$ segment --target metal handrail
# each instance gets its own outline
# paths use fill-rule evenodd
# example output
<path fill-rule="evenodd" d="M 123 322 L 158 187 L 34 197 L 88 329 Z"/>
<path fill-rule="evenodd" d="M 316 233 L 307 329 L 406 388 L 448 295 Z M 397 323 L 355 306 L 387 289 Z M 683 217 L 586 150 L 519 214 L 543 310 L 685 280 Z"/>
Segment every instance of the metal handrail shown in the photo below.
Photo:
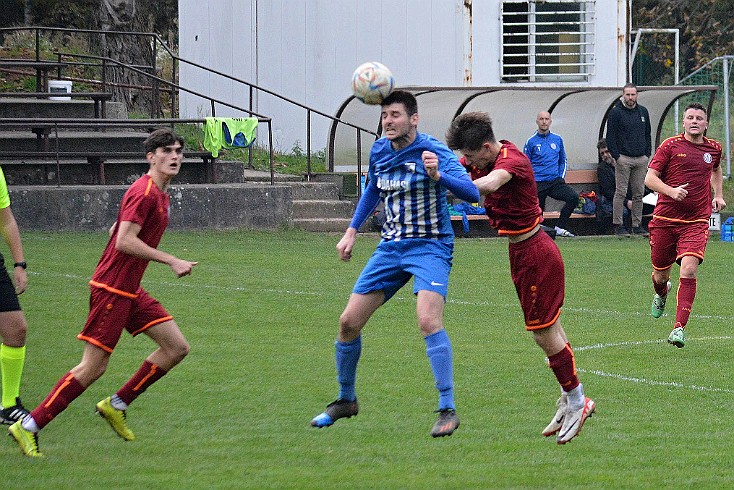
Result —
<path fill-rule="evenodd" d="M 119 128 L 130 128 L 143 127 L 147 130 L 158 127 L 168 126 L 172 127 L 176 124 L 199 123 L 205 123 L 205 119 L 166 118 L 156 119 L 111 119 L 89 118 L 2 118 L 0 122 L 0 128 L 21 128 L 42 129 L 54 134 L 54 150 L 46 149 L 27 152 L 19 151 L 18 153 L 32 156 L 41 155 L 55 158 L 56 166 L 57 185 L 61 186 L 61 155 L 69 152 L 59 150 L 59 129 L 94 129 L 114 127 Z M 129 152 L 125 151 L 118 151 L 100 150 L 99 152 L 83 151 L 70 151 L 74 154 L 99 154 L 114 158 L 124 154 L 126 157 Z M 274 175 L 271 171 L 271 184 L 274 184 Z M 190 152 L 184 151 L 184 156 Z M 201 152 L 193 151 L 196 155 Z"/>
<path fill-rule="evenodd" d="M 210 101 L 213 117 L 215 102 L 231 108 L 249 113 L 258 117 L 264 117 L 253 112 L 252 105 L 255 91 L 275 97 L 287 103 L 301 108 L 306 111 L 306 122 L 307 134 L 306 138 L 307 180 L 311 180 L 311 121 L 313 113 L 354 129 L 358 135 L 357 139 L 361 140 L 361 133 L 371 134 L 376 140 L 380 135 L 373 131 L 342 120 L 265 88 L 233 76 L 180 57 L 171 50 L 163 39 L 156 33 L 147 33 L 131 31 L 112 31 L 85 29 L 76 29 L 52 27 L 24 26 L 9 28 L 0 28 L 0 34 L 7 31 L 31 30 L 35 32 L 35 51 L 36 59 L 40 61 L 40 30 L 44 31 L 108 35 L 141 36 L 150 37 L 152 41 L 153 66 L 148 67 L 156 74 L 155 55 L 159 46 L 172 58 L 171 77 L 169 81 L 135 67 L 139 65 L 129 65 L 110 58 L 90 55 L 83 55 L 68 53 L 56 53 L 60 61 L 61 55 L 102 60 L 102 86 L 105 87 L 105 63 L 110 62 L 134 71 L 148 77 L 155 85 L 150 88 L 154 93 L 154 106 L 160 107 L 155 84 L 162 83 L 176 89 L 171 91 L 172 114 L 175 114 L 177 90 L 183 90 L 187 92 Z M 249 110 L 213 98 L 182 87 L 176 81 L 177 63 L 183 63 L 247 86 L 249 90 Z M 268 123 L 271 169 L 273 174 L 272 130 L 271 118 Z M 333 162 L 333 155 L 329 153 L 330 167 Z M 361 153 L 361 148 L 357 147 L 358 160 Z"/>

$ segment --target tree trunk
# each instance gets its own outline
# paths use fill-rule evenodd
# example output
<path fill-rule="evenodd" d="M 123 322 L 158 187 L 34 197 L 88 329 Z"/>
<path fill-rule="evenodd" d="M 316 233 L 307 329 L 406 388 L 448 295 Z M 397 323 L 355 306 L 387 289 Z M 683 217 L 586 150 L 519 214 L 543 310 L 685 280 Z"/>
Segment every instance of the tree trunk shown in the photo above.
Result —
<path fill-rule="evenodd" d="M 149 10 L 153 2 L 137 2 L 133 0 L 101 0 L 99 17 L 101 30 L 108 31 L 102 38 L 100 45 L 104 56 L 133 67 L 148 74 L 156 75 L 155 60 L 152 37 L 148 36 L 125 34 L 116 32 L 127 31 L 148 33 L 153 30 Z M 111 84 L 116 101 L 125 101 L 128 112 L 141 112 L 156 118 L 160 110 L 150 89 L 155 85 L 151 78 L 131 69 L 111 63 L 106 70 L 106 81 Z"/>
<path fill-rule="evenodd" d="M 32 19 L 32 1 L 30 0 L 25 0 L 24 3 L 24 25 L 27 27 L 32 25 L 33 24 Z"/>

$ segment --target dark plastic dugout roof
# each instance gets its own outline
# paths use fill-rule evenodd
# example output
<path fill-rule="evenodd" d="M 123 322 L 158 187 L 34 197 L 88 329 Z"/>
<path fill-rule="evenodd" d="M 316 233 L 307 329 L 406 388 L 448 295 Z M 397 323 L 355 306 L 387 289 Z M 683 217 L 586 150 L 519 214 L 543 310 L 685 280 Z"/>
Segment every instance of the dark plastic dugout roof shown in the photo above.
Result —
<path fill-rule="evenodd" d="M 563 137 L 570 169 L 595 169 L 598 161 L 596 142 L 605 135 L 608 112 L 622 95 L 621 87 L 558 87 L 554 88 L 522 87 L 443 88 L 437 87 L 399 87 L 415 94 L 418 102 L 418 130 L 444 141 L 446 130 L 453 118 L 465 112 L 487 111 L 492 119 L 496 138 L 510 140 L 522 150 L 527 139 L 532 136 L 537 128 L 535 121 L 538 111 L 547 110 L 552 114 L 552 131 Z M 662 125 L 669 111 L 674 110 L 675 102 L 682 97 L 695 94 L 695 100 L 707 107 L 710 114 L 717 86 L 672 86 L 658 87 L 638 86 L 638 103 L 646 107 L 650 114 L 654 148 L 661 142 Z M 328 144 L 331 171 L 357 171 L 357 138 L 355 129 L 335 121 L 330 128 Z M 334 116 L 344 121 L 380 134 L 380 106 L 366 105 L 351 96 L 342 105 Z M 370 134 L 363 133 L 361 138 L 362 172 L 366 172 L 369 161 L 369 152 L 374 139 Z M 681 105 L 679 117 L 683 117 Z"/>

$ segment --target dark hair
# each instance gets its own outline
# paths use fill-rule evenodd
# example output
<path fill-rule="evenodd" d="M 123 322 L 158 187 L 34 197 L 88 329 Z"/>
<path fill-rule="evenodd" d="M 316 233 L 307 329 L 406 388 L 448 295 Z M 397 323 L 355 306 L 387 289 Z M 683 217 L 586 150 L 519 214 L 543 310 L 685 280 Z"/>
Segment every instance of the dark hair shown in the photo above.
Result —
<path fill-rule="evenodd" d="M 486 112 L 468 112 L 460 115 L 453 120 L 446 134 L 446 141 L 449 148 L 455 150 L 467 150 L 474 151 L 480 149 L 485 142 L 495 143 L 496 141 L 492 126 L 492 120 Z"/>
<path fill-rule="evenodd" d="M 608 145 L 605 138 L 601 138 L 598 142 L 597 144 L 597 148 L 598 150 L 602 148 L 608 148 Z"/>
<path fill-rule="evenodd" d="M 705 113 L 708 119 L 708 115 L 707 110 L 702 104 L 695 102 L 694 102 L 687 105 L 684 110 L 684 114 L 688 109 L 700 110 L 704 112 Z"/>
<path fill-rule="evenodd" d="M 170 146 L 177 142 L 181 145 L 182 149 L 184 146 L 184 139 L 170 128 L 161 128 L 154 131 L 144 140 L 143 145 L 146 154 L 148 153 L 155 152 L 157 148 Z"/>
<path fill-rule="evenodd" d="M 637 86 L 633 83 L 629 82 L 624 85 L 623 90 L 624 92 L 624 89 L 633 88 L 637 91 Z"/>
<path fill-rule="evenodd" d="M 417 100 L 413 94 L 409 92 L 401 90 L 393 90 L 381 103 L 382 107 L 396 103 L 402 104 L 405 108 L 408 116 L 412 116 L 418 112 Z"/>

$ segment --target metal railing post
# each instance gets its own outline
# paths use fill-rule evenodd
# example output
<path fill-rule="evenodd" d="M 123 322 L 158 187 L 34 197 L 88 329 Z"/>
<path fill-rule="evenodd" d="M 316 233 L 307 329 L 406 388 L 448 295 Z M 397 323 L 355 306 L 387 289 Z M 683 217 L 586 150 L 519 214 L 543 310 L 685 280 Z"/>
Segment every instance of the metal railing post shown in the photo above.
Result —
<path fill-rule="evenodd" d="M 57 187 L 61 187 L 60 176 L 60 165 L 59 144 L 58 127 L 58 123 L 54 123 L 55 143 L 55 149 L 57 177 Z"/>
<path fill-rule="evenodd" d="M 151 117 L 154 118 L 161 114 L 160 94 L 158 81 L 157 58 L 157 43 L 154 38 L 151 48 L 152 61 L 151 72 L 153 76 L 151 83 L 152 86 Z"/>
<path fill-rule="evenodd" d="M 271 185 L 274 185 L 274 165 L 273 150 L 272 127 L 272 122 L 268 120 L 268 134 L 269 148 L 270 170 L 270 177 L 271 177 L 270 181 Z"/>
<path fill-rule="evenodd" d="M 306 124 L 307 132 L 306 143 L 307 165 L 307 181 L 310 182 L 311 180 L 312 169 L 311 166 L 311 110 L 307 108 L 307 119 Z"/>
<path fill-rule="evenodd" d="M 253 168 L 253 149 L 251 144 L 249 148 L 248 146 L 248 166 L 249 168 Z M 249 86 L 249 106 L 248 106 L 251 113 L 252 113 L 253 109 L 253 93 L 254 91 L 252 86 Z"/>
<path fill-rule="evenodd" d="M 357 129 L 356 131 L 357 157 L 357 176 L 356 180 L 357 188 L 357 197 L 360 198 L 361 196 L 361 179 L 362 169 L 361 171 L 362 164 L 361 141 L 361 130 Z"/>

